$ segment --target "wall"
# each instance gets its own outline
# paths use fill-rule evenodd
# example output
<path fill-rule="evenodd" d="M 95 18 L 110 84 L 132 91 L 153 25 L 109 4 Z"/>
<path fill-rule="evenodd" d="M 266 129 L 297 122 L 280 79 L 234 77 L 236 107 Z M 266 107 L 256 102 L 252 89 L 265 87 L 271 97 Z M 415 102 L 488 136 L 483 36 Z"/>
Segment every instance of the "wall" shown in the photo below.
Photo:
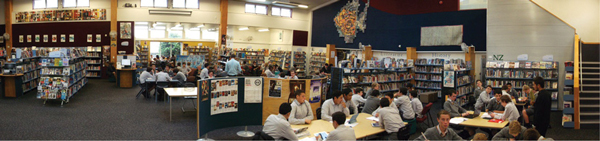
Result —
<path fill-rule="evenodd" d="M 228 10 L 228 25 L 239 25 L 260 27 L 264 27 L 280 29 L 299 30 L 306 31 L 310 30 L 308 28 L 309 11 L 306 9 L 302 9 L 298 8 L 292 9 L 292 18 L 288 18 L 275 16 L 270 16 L 270 7 L 268 11 L 268 15 L 249 14 L 245 13 L 245 6 L 246 2 L 234 1 L 230 0 Z"/>
<path fill-rule="evenodd" d="M 0 24 L 5 24 L 5 2 L 4 0 L 0 0 Z M 4 33 L 3 31 L 2 34 Z"/>
<path fill-rule="evenodd" d="M 201 0 L 199 4 L 199 9 L 186 9 L 192 11 L 192 16 L 162 15 L 150 15 L 148 10 L 153 9 L 167 9 L 165 8 L 140 8 L 140 0 L 119 0 L 118 3 L 119 9 L 118 7 L 117 21 L 151 21 L 174 22 L 180 22 L 203 23 L 208 23 L 219 24 L 220 20 L 220 8 L 219 10 L 220 0 Z M 139 6 L 136 8 L 124 8 L 125 3 L 129 3 Z M 182 10 L 187 10 L 185 9 L 179 9 Z"/>
<path fill-rule="evenodd" d="M 487 43 L 488 51 L 487 49 L 488 60 L 491 60 L 491 55 L 504 55 L 503 59 L 509 61 L 517 60 L 517 56 L 521 54 L 528 54 L 529 61 L 541 61 L 543 55 L 554 55 L 554 61 L 559 61 L 559 84 L 564 82 L 565 71 L 562 62 L 573 60 L 574 29 L 569 26 L 552 15 L 528 0 L 493 0 L 488 2 L 488 9 L 487 24 L 488 30 Z M 559 85 L 559 104 L 562 104 L 562 93 L 563 86 Z"/>
<path fill-rule="evenodd" d="M 416 47 L 418 51 L 461 51 L 460 46 L 436 46 L 420 47 L 420 35 L 421 27 L 428 26 L 463 25 L 463 42 L 476 47 L 476 51 L 486 51 L 486 10 L 473 10 L 459 11 L 457 6 L 456 11 L 448 12 L 441 12 L 427 13 L 420 14 L 404 15 L 389 13 L 389 8 L 384 11 L 374 7 L 369 7 L 366 23 L 367 27 L 364 33 L 357 31 L 357 36 L 351 44 L 345 43 L 343 38 L 340 37 L 334 24 L 333 19 L 339 11 L 348 1 L 339 1 L 332 4 L 316 10 L 313 12 L 311 42 L 311 46 L 326 46 L 326 44 L 335 44 L 337 48 L 358 48 L 359 43 L 372 45 L 374 50 L 401 51 L 405 51 L 407 47 Z M 364 2 L 361 2 L 361 13 L 364 6 Z M 394 9 L 398 11 L 402 11 L 405 9 Z M 435 9 L 434 5 L 428 9 Z M 371 1 L 373 4 L 380 1 Z M 402 44 L 402 48 L 397 47 Z"/>
<path fill-rule="evenodd" d="M 54 10 L 58 10 L 79 9 L 106 9 L 106 20 L 102 20 L 105 21 L 110 21 L 111 16 L 110 9 L 110 0 L 90 0 L 90 7 L 70 8 L 60 8 L 62 6 L 59 1 L 59 8 L 60 9 L 33 9 L 33 1 L 31 0 L 13 0 L 13 14 L 11 14 L 12 18 L 14 19 L 15 17 L 15 13 L 19 12 L 32 11 Z M 90 22 L 88 21 L 68 21 L 71 22 Z M 16 24 L 22 24 L 20 23 L 15 23 L 15 20 L 12 22 Z"/>
<path fill-rule="evenodd" d="M 101 22 L 62 22 L 42 23 L 20 24 L 13 24 L 13 35 L 11 39 L 14 47 L 29 47 L 33 46 L 42 47 L 79 47 L 96 46 L 109 45 L 110 41 L 108 35 L 107 35 L 110 31 L 110 22 L 106 21 Z M 27 35 L 31 35 L 33 38 L 37 35 L 40 35 L 41 41 L 37 42 L 33 39 L 28 44 L 27 39 Z M 93 42 L 88 43 L 86 39 L 88 34 L 92 34 L 93 38 Z M 61 33 L 65 35 L 67 39 L 65 43 L 60 41 Z M 74 42 L 68 42 L 69 34 L 74 34 Z M 102 37 L 101 42 L 96 42 L 96 35 L 100 33 Z M 48 35 L 48 42 L 43 42 L 43 35 Z M 57 35 L 57 42 L 52 42 L 52 35 Z M 19 43 L 19 36 L 23 35 L 24 40 L 23 43 Z M 130 45 L 134 44 L 130 41 Z"/>
<path fill-rule="evenodd" d="M 556 16 L 575 28 L 577 32 L 581 39 L 585 42 L 600 42 L 600 1 L 596 0 L 579 0 L 575 1 L 555 0 L 531 0 L 534 2 Z"/>

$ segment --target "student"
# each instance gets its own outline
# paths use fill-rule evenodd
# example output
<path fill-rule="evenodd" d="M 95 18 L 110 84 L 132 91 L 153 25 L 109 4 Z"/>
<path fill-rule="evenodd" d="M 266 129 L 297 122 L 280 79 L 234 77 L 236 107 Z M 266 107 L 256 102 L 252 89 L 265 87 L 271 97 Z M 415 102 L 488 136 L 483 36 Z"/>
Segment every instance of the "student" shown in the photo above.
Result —
<path fill-rule="evenodd" d="M 481 92 L 477 95 L 479 95 L 475 104 L 475 109 L 480 111 L 484 109 L 484 106 L 488 104 L 491 100 L 490 96 L 489 95 L 492 91 L 492 87 L 491 85 L 487 85 L 485 89 L 486 90 Z M 476 93 L 475 93 L 476 95 L 478 94 Z"/>
<path fill-rule="evenodd" d="M 146 81 L 146 80 L 150 79 L 154 79 L 155 78 L 154 75 L 151 74 L 152 70 L 152 68 L 148 67 L 145 71 L 141 73 L 139 80 L 141 84 L 144 84 L 141 86 L 147 86 L 145 85 L 144 85 Z M 144 91 L 144 95 L 145 97 L 149 97 L 149 91 Z M 150 90 L 152 89 L 148 89 L 146 90 Z M 150 86 L 149 86 L 147 87 L 152 87 Z"/>
<path fill-rule="evenodd" d="M 172 70 L 170 66 L 168 65 L 167 65 L 164 70 L 169 76 L 174 76 L 175 75 Z"/>
<path fill-rule="evenodd" d="M 342 112 L 336 112 L 332 115 L 333 121 L 332 119 L 332 124 L 334 128 L 334 130 L 329 133 L 327 139 L 325 140 L 332 141 L 354 141 L 356 140 L 355 131 L 351 128 L 344 125 L 344 124 L 346 120 L 346 115 Z M 316 135 L 316 140 L 318 140 L 321 138 L 319 134 L 317 137 Z"/>
<path fill-rule="evenodd" d="M 290 116 L 291 107 L 289 103 L 282 103 L 279 108 L 279 114 L 277 115 L 272 114 L 268 116 L 263 127 L 262 131 L 272 137 L 276 140 L 298 140 L 297 136 L 296 135 L 291 127 L 290 122 L 289 124 L 288 119 Z"/>
<path fill-rule="evenodd" d="M 457 94 L 455 90 L 449 90 L 448 94 L 449 96 L 448 100 L 446 101 L 445 102 L 443 106 L 445 111 L 447 111 L 450 113 L 451 117 L 460 117 L 468 115 L 467 110 L 462 107 L 461 106 L 457 101 L 456 103 Z"/>
<path fill-rule="evenodd" d="M 310 103 L 306 100 L 305 95 L 307 95 L 303 92 L 299 90 L 298 89 L 295 93 L 295 97 L 296 99 L 292 102 L 291 106 L 292 108 L 291 113 L 289 119 L 290 124 L 310 124 L 311 122 L 314 118 L 312 110 Z"/>
<path fill-rule="evenodd" d="M 184 85 L 186 81 L 186 77 L 184 73 L 179 71 L 179 69 L 175 69 L 172 71 L 176 74 L 172 79 L 180 81 L 178 82 L 178 86 L 180 86 L 180 87 Z"/>
<path fill-rule="evenodd" d="M 501 118 L 496 117 L 496 114 L 492 113 L 489 115 L 495 118 L 504 120 L 505 121 L 509 121 L 518 120 L 518 119 L 520 116 L 518 110 L 510 98 L 510 96 L 503 95 L 500 99 L 501 99 L 501 103 L 504 108 L 505 106 L 505 110 Z"/>
<path fill-rule="evenodd" d="M 545 138 L 545 137 L 540 135 L 538 131 L 532 128 L 528 129 L 523 133 L 523 140 L 532 140 L 544 141 L 546 140 L 551 141 L 554 139 L 550 138 Z"/>
<path fill-rule="evenodd" d="M 504 113 L 504 108 L 501 104 L 500 97 L 502 96 L 502 92 L 501 91 L 495 90 L 494 93 L 494 98 L 491 99 L 489 103 L 486 107 L 486 112 L 503 113 Z"/>
<path fill-rule="evenodd" d="M 410 99 L 406 94 L 408 93 L 408 89 L 403 87 L 404 88 L 400 88 L 400 89 L 394 96 L 398 97 L 397 98 L 397 100 L 394 100 L 394 102 L 398 107 L 399 105 L 398 109 L 402 112 L 402 116 L 403 120 L 410 120 L 414 119 L 415 114 L 413 110 L 413 108 L 411 104 Z"/>
<path fill-rule="evenodd" d="M 524 127 L 520 125 L 520 123 L 516 120 L 511 120 L 508 127 L 505 127 L 493 136 L 492 140 L 523 140 L 523 135 L 527 129 L 527 128 Z"/>
<path fill-rule="evenodd" d="M 415 113 L 417 118 L 421 118 L 422 117 L 421 113 L 423 109 L 423 107 L 422 103 L 418 97 L 417 99 L 418 93 L 416 90 L 412 90 L 408 93 L 410 93 L 411 104 L 414 112 Z"/>
<path fill-rule="evenodd" d="M 408 92 L 415 90 L 413 84 L 412 83 L 408 83 L 406 86 L 406 87 L 408 90 Z M 409 93 L 408 95 L 410 95 Z"/>
<path fill-rule="evenodd" d="M 329 99 L 324 102 L 322 106 L 321 113 L 322 119 L 328 121 L 332 121 L 332 119 L 331 115 L 336 112 L 342 112 L 347 116 L 351 115 L 350 114 L 349 110 L 345 102 L 344 103 L 344 98 L 342 92 L 338 90 L 337 90 L 333 92 L 333 98 Z"/>
<path fill-rule="evenodd" d="M 209 79 L 215 78 L 214 77 L 214 72 L 213 71 L 209 71 L 208 78 Z"/>
<path fill-rule="evenodd" d="M 344 88 L 342 91 L 344 99 L 344 102 L 348 108 L 350 112 L 350 114 L 358 114 L 358 109 L 356 105 L 352 101 L 352 95 L 353 95 L 351 90 L 348 88 Z"/>
<path fill-rule="evenodd" d="M 268 68 L 266 68 L 264 72 L 267 77 L 272 78 L 276 77 L 276 75 L 272 73 L 270 69 L 274 69 L 274 67 L 269 65 L 268 64 Z"/>
<path fill-rule="evenodd" d="M 542 136 L 546 136 L 546 132 L 548 127 L 550 123 L 550 118 L 551 108 L 551 104 L 552 102 L 550 92 L 545 90 L 544 87 L 544 79 L 538 76 L 534 78 L 533 84 L 535 91 L 539 91 L 534 104 L 535 109 L 534 112 L 534 124 L 536 129 Z"/>
<path fill-rule="evenodd" d="M 170 81 L 171 79 L 171 77 L 166 72 L 159 68 L 159 69 L 156 70 L 159 71 L 155 76 L 156 77 L 156 81 Z"/>
<path fill-rule="evenodd" d="M 353 105 L 357 105 L 357 106 L 365 103 L 366 101 L 367 100 L 363 98 L 364 93 L 362 88 L 357 88 L 354 90 L 355 94 L 351 96 L 353 97 L 352 98 L 351 101 L 355 104 Z"/>
<path fill-rule="evenodd" d="M 440 110 L 440 111 L 437 115 L 437 119 L 439 124 L 437 126 L 429 128 L 421 135 L 417 138 L 414 140 L 463 140 L 455 131 L 449 128 L 449 122 L 451 118 L 451 116 L 449 112 L 444 110 Z"/>
<path fill-rule="evenodd" d="M 290 72 L 290 76 L 286 78 L 291 79 L 298 79 L 298 76 L 297 76 L 295 71 L 288 71 Z"/>
<path fill-rule="evenodd" d="M 489 140 L 486 138 L 488 138 L 486 134 L 480 133 L 476 133 L 478 134 L 475 134 L 472 140 L 473 141 L 485 141 Z"/>
<path fill-rule="evenodd" d="M 377 82 L 373 82 L 371 85 L 372 89 L 371 89 L 368 91 L 367 92 L 368 95 L 372 95 L 370 93 L 374 90 L 380 90 L 379 84 Z"/>
<path fill-rule="evenodd" d="M 390 107 L 393 107 L 397 109 L 395 110 L 398 110 L 396 104 L 394 104 L 393 99 L 394 94 L 390 93 L 385 93 L 384 98 L 387 98 L 388 99 L 390 103 Z M 378 111 L 382 108 L 380 107 L 378 107 L 372 114 L 373 116 L 378 117 L 379 117 Z"/>
<path fill-rule="evenodd" d="M 380 95 L 378 90 L 374 90 L 374 91 L 370 93 L 370 94 L 367 98 L 365 102 L 365 104 L 361 112 L 370 114 L 374 112 L 380 105 L 380 99 L 377 97 Z"/>
<path fill-rule="evenodd" d="M 483 90 L 484 92 L 486 88 L 483 87 L 481 80 L 476 80 L 476 86 L 474 92 L 474 98 L 477 99 L 479 98 L 481 92 L 482 94 Z"/>
<path fill-rule="evenodd" d="M 529 116 L 533 115 L 534 113 L 534 108 L 533 104 L 535 103 L 535 100 L 537 93 L 533 93 L 533 91 L 529 86 L 525 85 L 524 85 L 522 89 L 522 92 L 528 97 L 526 97 L 521 101 L 525 101 L 529 100 L 530 101 L 528 105 L 529 105 L 527 109 L 523 109 L 522 112 L 523 118 L 525 123 L 524 126 L 529 128 L 530 127 L 531 127 Z"/>
<path fill-rule="evenodd" d="M 396 107 L 391 107 L 390 104 L 391 99 L 390 101 L 388 98 L 381 98 L 380 103 L 380 107 L 379 114 L 378 118 L 381 126 L 386 132 L 383 133 L 382 140 L 397 140 L 397 133 L 400 128 L 404 127 L 404 124 L 402 119 L 400 116 L 399 112 Z"/>
<path fill-rule="evenodd" d="M 509 92 L 508 94 L 509 88 L 507 85 L 503 85 L 501 88 L 502 95 L 507 95 L 512 97 L 510 98 L 513 98 L 511 94 L 510 96 Z"/>
<path fill-rule="evenodd" d="M 208 76 L 209 68 L 208 70 L 209 65 L 210 64 L 206 63 L 205 62 L 204 67 L 201 71 L 200 74 L 200 79 L 203 80 L 208 78 Z"/>
<path fill-rule="evenodd" d="M 191 69 L 188 67 L 187 63 L 183 62 L 182 61 L 180 71 L 186 75 L 186 77 L 188 73 Z"/>
<path fill-rule="evenodd" d="M 506 85 L 508 88 L 507 93 L 511 95 L 510 96 L 513 98 L 511 99 L 518 99 L 519 97 L 517 91 L 513 88 L 511 83 L 507 83 Z"/>

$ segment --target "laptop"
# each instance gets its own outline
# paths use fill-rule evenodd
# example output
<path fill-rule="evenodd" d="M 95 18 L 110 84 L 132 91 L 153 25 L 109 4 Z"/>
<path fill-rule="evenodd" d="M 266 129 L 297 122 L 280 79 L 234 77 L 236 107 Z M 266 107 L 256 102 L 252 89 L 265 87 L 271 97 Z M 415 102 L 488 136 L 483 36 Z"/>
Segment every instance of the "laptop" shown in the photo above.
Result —
<path fill-rule="evenodd" d="M 356 120 L 359 114 L 354 114 L 350 119 L 348 122 L 350 124 L 356 123 L 358 121 Z"/>
<path fill-rule="evenodd" d="M 470 115 L 465 116 L 465 118 L 474 118 L 479 116 L 480 114 L 480 110 L 475 110 L 473 114 L 468 114 Z"/>

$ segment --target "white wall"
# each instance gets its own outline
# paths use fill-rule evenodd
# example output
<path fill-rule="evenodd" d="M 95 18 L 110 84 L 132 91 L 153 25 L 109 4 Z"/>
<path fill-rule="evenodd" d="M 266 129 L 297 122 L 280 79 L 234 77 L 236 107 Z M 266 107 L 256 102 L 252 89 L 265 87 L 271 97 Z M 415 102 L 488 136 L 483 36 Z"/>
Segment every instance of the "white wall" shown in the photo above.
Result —
<path fill-rule="evenodd" d="M 0 24 L 5 24 L 5 4 L 4 0 L 0 0 Z"/>
<path fill-rule="evenodd" d="M 275 16 L 270 16 L 270 7 L 268 11 L 268 15 L 250 14 L 245 13 L 245 6 L 246 2 L 236 1 L 229 1 L 228 14 L 228 25 L 238 25 L 260 27 L 264 27 L 280 29 L 300 30 L 305 31 L 309 31 L 309 11 L 306 9 L 299 9 L 301 8 L 292 9 L 292 18 L 281 17 Z"/>
<path fill-rule="evenodd" d="M 140 0 L 119 0 L 118 3 L 119 9 L 118 7 L 117 21 L 150 21 L 173 22 L 182 22 L 199 23 L 203 23 L 220 24 L 220 0 L 200 0 L 199 9 L 176 9 L 179 10 L 188 10 L 193 12 L 191 16 L 164 15 L 150 15 L 149 12 L 150 9 L 167 9 L 165 8 L 140 8 Z M 125 3 L 130 3 L 133 5 L 137 4 L 137 8 L 124 8 Z"/>
<path fill-rule="evenodd" d="M 102 20 L 105 21 L 110 21 L 110 9 L 111 5 L 110 4 L 110 0 L 90 0 L 90 7 L 69 8 L 62 8 L 61 0 L 59 0 L 59 8 L 57 9 L 33 9 L 33 1 L 31 0 L 13 0 L 13 12 L 11 16 L 14 20 L 15 16 L 15 13 L 19 12 L 34 11 L 55 10 L 59 10 L 80 9 L 106 9 L 106 20 Z M 90 22 L 88 21 L 67 21 L 70 22 Z M 14 25 L 15 24 L 21 24 L 19 23 L 14 23 L 17 21 L 13 20 Z M 4 13 L 4 8 L 2 8 L 2 13 Z M 3 6 L 4 2 L 2 2 Z M 4 20 L 4 18 L 1 19 Z"/>
<path fill-rule="evenodd" d="M 536 3 L 542 7 L 566 22 L 575 28 L 577 33 L 584 42 L 600 42 L 600 0 L 532 0 Z"/>

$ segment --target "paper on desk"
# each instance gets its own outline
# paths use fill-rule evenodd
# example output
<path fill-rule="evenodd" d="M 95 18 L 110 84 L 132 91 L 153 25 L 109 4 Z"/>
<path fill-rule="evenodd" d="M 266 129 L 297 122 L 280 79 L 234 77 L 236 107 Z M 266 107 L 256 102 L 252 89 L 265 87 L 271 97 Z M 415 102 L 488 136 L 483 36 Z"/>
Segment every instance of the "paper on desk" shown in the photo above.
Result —
<path fill-rule="evenodd" d="M 455 118 L 450 119 L 449 123 L 450 122 L 452 124 L 458 124 L 463 122 L 469 119 L 461 117 L 457 117 Z"/>
<path fill-rule="evenodd" d="M 348 119 L 347 121 L 346 119 L 345 125 L 344 123 L 345 126 L 353 128 L 354 127 L 359 124 L 357 123 L 359 122 L 357 122 L 350 124 Z M 332 121 L 329 122 L 332 123 Z"/>
<path fill-rule="evenodd" d="M 308 137 L 304 138 L 299 140 L 300 141 L 316 141 L 316 138 L 314 137 Z"/>
<path fill-rule="evenodd" d="M 379 122 L 379 118 L 372 116 L 374 117 L 367 117 L 366 119 L 375 121 Z"/>
<path fill-rule="evenodd" d="M 486 112 L 482 114 L 481 117 L 482 118 L 487 119 L 492 118 L 491 115 L 490 115 Z"/>

